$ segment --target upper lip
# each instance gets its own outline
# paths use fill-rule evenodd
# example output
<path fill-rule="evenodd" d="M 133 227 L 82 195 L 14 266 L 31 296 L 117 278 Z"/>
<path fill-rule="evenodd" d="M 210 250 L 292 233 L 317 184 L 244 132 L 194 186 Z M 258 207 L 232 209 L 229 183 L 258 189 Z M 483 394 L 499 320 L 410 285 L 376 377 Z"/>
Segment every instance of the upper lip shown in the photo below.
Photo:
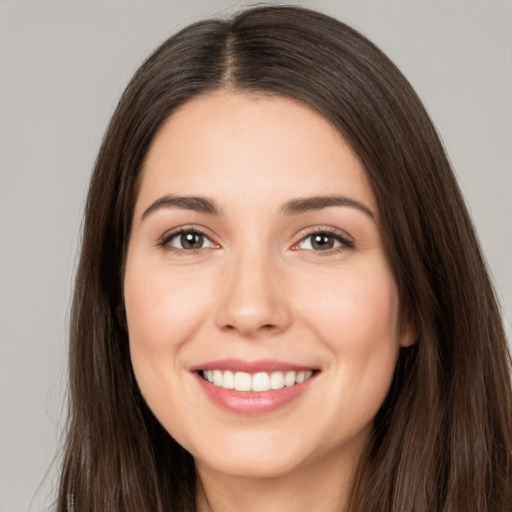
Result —
<path fill-rule="evenodd" d="M 264 359 L 250 361 L 235 359 L 222 359 L 220 360 L 210 361 L 194 366 L 190 369 L 192 372 L 196 372 L 204 370 L 215 370 L 252 373 L 262 372 L 289 371 L 301 371 L 314 370 L 318 369 L 312 366 L 274 360 Z"/>

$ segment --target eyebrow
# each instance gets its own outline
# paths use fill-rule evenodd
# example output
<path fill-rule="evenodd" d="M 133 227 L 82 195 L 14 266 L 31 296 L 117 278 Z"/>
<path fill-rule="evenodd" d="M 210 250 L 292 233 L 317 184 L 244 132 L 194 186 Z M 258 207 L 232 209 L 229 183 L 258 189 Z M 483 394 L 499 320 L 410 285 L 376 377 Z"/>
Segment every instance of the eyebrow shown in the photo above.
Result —
<path fill-rule="evenodd" d="M 158 199 L 147 208 L 142 215 L 141 220 L 143 220 L 149 215 L 155 211 L 162 208 L 180 208 L 213 215 L 219 215 L 219 210 L 214 201 L 204 197 L 174 196 L 172 195 L 167 195 Z"/>
<path fill-rule="evenodd" d="M 375 215 L 372 210 L 362 203 L 348 197 L 341 195 L 332 195 L 328 196 L 317 196 L 294 199 L 285 203 L 280 211 L 285 215 L 294 215 L 316 211 L 330 207 L 349 207 L 356 208 L 365 214 L 375 221 Z M 143 213 L 141 219 L 143 220 L 152 213 L 157 210 L 164 208 L 176 208 L 189 210 L 212 215 L 219 215 L 220 211 L 216 204 L 213 200 L 203 197 L 166 195 L 153 202 Z"/>
<path fill-rule="evenodd" d="M 295 199 L 289 201 L 282 207 L 282 213 L 286 215 L 292 215 L 316 211 L 329 207 L 350 207 L 358 209 L 374 220 L 376 216 L 372 210 L 361 202 L 342 195 L 329 195 L 327 196 L 319 196 Z"/>

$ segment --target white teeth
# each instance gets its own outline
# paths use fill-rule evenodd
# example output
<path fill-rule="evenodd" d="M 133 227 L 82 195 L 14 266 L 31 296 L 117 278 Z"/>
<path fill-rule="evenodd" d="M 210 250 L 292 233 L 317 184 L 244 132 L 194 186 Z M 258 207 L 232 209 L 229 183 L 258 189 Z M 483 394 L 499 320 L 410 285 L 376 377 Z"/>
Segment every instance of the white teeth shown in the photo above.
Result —
<path fill-rule="evenodd" d="M 310 378 L 313 374 L 312 370 L 295 372 L 296 371 L 280 372 L 260 372 L 253 374 L 245 372 L 236 372 L 216 370 L 207 370 L 203 372 L 203 378 L 216 386 L 229 390 L 261 392 L 265 391 L 276 390 L 302 383 Z"/>
<path fill-rule="evenodd" d="M 267 391 L 271 389 L 270 382 L 270 377 L 268 373 L 264 372 L 260 372 L 253 375 L 252 380 L 252 384 L 251 391 Z"/>
<path fill-rule="evenodd" d="M 296 372 L 290 371 L 291 372 L 287 372 L 284 378 L 284 382 L 285 386 L 289 387 L 295 384 L 296 378 Z"/>
<path fill-rule="evenodd" d="M 234 380 L 234 389 L 237 391 L 251 391 L 251 376 L 249 373 L 241 372 L 236 372 Z"/>
<path fill-rule="evenodd" d="M 230 371 L 225 371 L 223 375 L 222 386 L 223 388 L 228 389 L 234 389 L 235 385 L 235 379 L 234 374 Z"/>
<path fill-rule="evenodd" d="M 213 373 L 213 382 L 215 386 L 222 386 L 223 381 L 223 377 L 222 372 L 218 370 L 214 370 Z"/>
<path fill-rule="evenodd" d="M 285 381 L 284 374 L 281 372 L 272 372 L 271 376 L 270 377 L 270 388 L 275 390 L 276 389 L 280 389 L 284 387 L 285 385 Z"/>

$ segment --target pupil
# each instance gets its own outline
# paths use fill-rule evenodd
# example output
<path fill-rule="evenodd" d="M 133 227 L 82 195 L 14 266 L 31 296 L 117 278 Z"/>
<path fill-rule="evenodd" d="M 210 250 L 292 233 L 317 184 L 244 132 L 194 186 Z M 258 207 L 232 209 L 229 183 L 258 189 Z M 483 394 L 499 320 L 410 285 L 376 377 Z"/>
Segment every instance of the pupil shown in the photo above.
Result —
<path fill-rule="evenodd" d="M 313 236 L 312 244 L 313 248 L 323 250 L 332 248 L 334 243 L 333 238 L 329 235 L 322 234 L 318 234 Z"/>
<path fill-rule="evenodd" d="M 181 243 L 183 248 L 188 249 L 198 249 L 202 247 L 203 243 L 203 235 L 196 233 L 186 233 L 181 236 Z"/>

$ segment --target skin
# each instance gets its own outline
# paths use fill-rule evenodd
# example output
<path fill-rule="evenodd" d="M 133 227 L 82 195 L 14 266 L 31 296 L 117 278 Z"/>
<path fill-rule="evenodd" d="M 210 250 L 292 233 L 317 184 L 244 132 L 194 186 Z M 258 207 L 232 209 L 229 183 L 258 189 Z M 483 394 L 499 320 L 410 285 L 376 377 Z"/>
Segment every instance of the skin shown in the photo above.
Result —
<path fill-rule="evenodd" d="M 192 99 L 171 116 L 158 133 L 149 152 L 136 205 L 127 256 L 124 289 L 132 363 L 140 389 L 149 406 L 166 430 L 193 455 L 202 487 L 198 493 L 198 509 L 220 511 L 338 511 L 372 427 L 373 420 L 389 389 L 400 346 L 410 344 L 410 328 L 399 325 L 399 296 L 382 244 L 375 198 L 359 160 L 332 125 L 309 107 L 287 98 L 222 91 Z M 272 359 L 319 369 L 303 394 L 285 406 L 264 414 L 244 415 L 222 408 L 205 395 L 191 367 L 228 357 L 244 360 Z M 300 197 L 341 195 L 363 206 L 330 206 L 300 213 L 282 213 L 283 205 Z M 215 202 L 219 212 L 214 214 L 176 206 L 155 206 L 155 202 L 167 195 L 203 197 Z M 202 249 L 185 249 L 173 230 L 183 227 L 205 233 Z M 313 248 L 311 234 L 326 231 L 332 249 Z M 350 241 L 348 245 L 337 239 L 338 235 Z"/>

